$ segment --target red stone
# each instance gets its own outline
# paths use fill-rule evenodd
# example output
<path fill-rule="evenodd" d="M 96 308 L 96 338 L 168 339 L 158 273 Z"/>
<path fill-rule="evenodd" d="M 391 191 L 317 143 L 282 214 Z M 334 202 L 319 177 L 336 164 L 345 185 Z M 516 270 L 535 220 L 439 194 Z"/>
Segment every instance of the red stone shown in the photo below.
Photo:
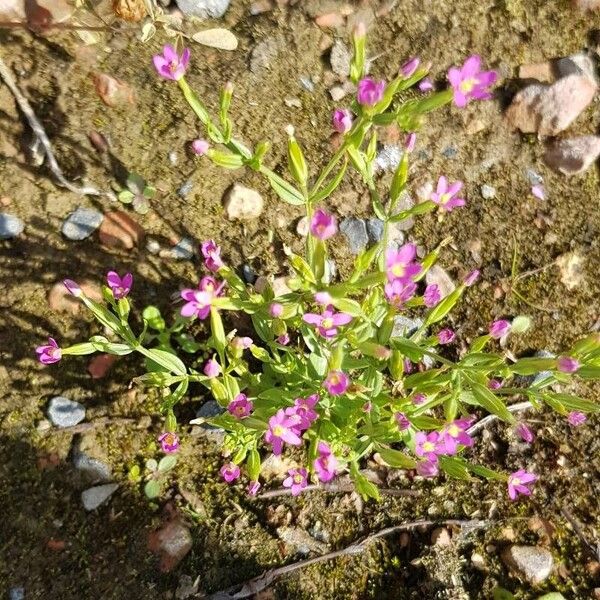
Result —
<path fill-rule="evenodd" d="M 176 518 L 165 523 L 158 529 L 150 533 L 148 537 L 148 549 L 160 558 L 160 570 L 165 573 L 172 571 L 187 554 L 192 547 L 192 539 L 191 534 L 188 528 L 181 520 Z"/>
<path fill-rule="evenodd" d="M 144 235 L 144 231 L 142 227 L 124 211 L 113 211 L 106 213 L 99 231 L 99 235 L 101 243 L 109 247 L 114 247 L 127 249 L 131 249 L 139 243 Z"/>
<path fill-rule="evenodd" d="M 93 379 L 99 379 L 104 377 L 108 372 L 116 361 L 118 357 L 115 355 L 103 353 L 93 357 L 88 364 L 88 371 Z"/>

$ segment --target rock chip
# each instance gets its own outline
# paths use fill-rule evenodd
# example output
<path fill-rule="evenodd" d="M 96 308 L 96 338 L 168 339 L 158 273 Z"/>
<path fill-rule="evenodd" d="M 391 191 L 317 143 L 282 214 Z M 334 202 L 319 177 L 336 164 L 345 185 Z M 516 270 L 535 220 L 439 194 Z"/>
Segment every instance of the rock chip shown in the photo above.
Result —
<path fill-rule="evenodd" d="M 315 18 L 315 22 L 319 27 L 324 28 L 338 28 L 343 26 L 345 22 L 345 19 L 343 15 L 339 13 L 332 12 L 319 15 Z"/>
<path fill-rule="evenodd" d="M 106 353 L 102 353 L 94 356 L 89 362 L 87 370 L 93 379 L 101 379 L 106 375 L 118 358 L 116 355 Z"/>
<path fill-rule="evenodd" d="M 520 79 L 534 79 L 540 82 L 549 83 L 553 82 L 555 80 L 554 71 L 552 63 L 547 61 L 548 62 L 520 65 L 518 75 Z"/>
<path fill-rule="evenodd" d="M 148 539 L 148 547 L 150 551 L 159 556 L 160 560 L 160 570 L 165 573 L 173 570 L 192 548 L 192 536 L 187 526 L 180 519 L 174 519 L 164 524 L 157 530 L 149 534 Z"/>
<path fill-rule="evenodd" d="M 352 58 L 352 53 L 344 41 L 340 39 L 336 39 L 331 50 L 330 59 L 331 67 L 334 73 L 343 78 L 347 78 L 350 73 L 350 66 Z"/>
<path fill-rule="evenodd" d="M 84 420 L 86 412 L 84 406 L 77 402 L 73 401 L 61 396 L 57 396 L 52 398 L 49 404 L 47 413 L 48 417 L 53 424 L 58 427 L 68 427 L 76 425 Z"/>
<path fill-rule="evenodd" d="M 21 587 L 14 587 L 9 589 L 9 600 L 25 600 L 25 588 Z"/>
<path fill-rule="evenodd" d="M 384 224 L 382 220 L 376 217 L 372 217 L 367 220 L 366 224 L 367 232 L 369 239 L 372 243 L 377 243 L 382 240 L 384 229 Z"/>
<path fill-rule="evenodd" d="M 264 206 L 264 201 L 261 195 L 257 191 L 238 184 L 234 184 L 225 195 L 224 202 L 224 209 L 229 220 L 249 220 L 257 218 L 262 214 Z"/>
<path fill-rule="evenodd" d="M 487 184 L 483 184 L 480 189 L 481 194 L 484 199 L 488 200 L 493 199 L 496 195 L 496 188 L 492 186 Z"/>
<path fill-rule="evenodd" d="M 456 285 L 444 269 L 438 265 L 433 265 L 427 272 L 425 278 L 427 284 L 437 284 L 442 298 L 446 297 L 456 289 Z"/>
<path fill-rule="evenodd" d="M 310 221 L 308 217 L 304 216 L 299 219 L 296 224 L 296 233 L 302 237 L 307 237 L 309 232 L 310 226 Z"/>
<path fill-rule="evenodd" d="M 588 54 L 582 53 L 572 55 L 570 56 L 561 58 L 555 61 L 555 69 L 559 77 L 565 77 L 574 74 L 587 76 L 593 83 L 597 85 L 598 81 L 596 77 L 594 61 L 592 59 Z"/>
<path fill-rule="evenodd" d="M 72 15 L 75 9 L 74 5 L 68 0 L 39 0 L 31 5 L 31 10 L 26 10 L 26 2 L 23 0 L 3 0 L 0 4 L 0 20 L 24 22 L 28 20 L 32 21 L 37 20 L 43 22 L 47 20 L 59 23 L 69 19 Z"/>
<path fill-rule="evenodd" d="M 81 499 L 85 510 L 90 511 L 94 510 L 106 502 L 114 492 L 118 489 L 119 485 L 116 483 L 108 483 L 90 488 L 83 491 L 81 495 Z"/>
<path fill-rule="evenodd" d="M 552 85 L 533 84 L 518 92 L 506 112 L 506 118 L 512 127 L 526 133 L 536 132 L 543 136 L 554 136 L 568 127 L 591 102 L 597 90 L 598 85 L 586 75 L 572 74 L 560 79 Z"/>
<path fill-rule="evenodd" d="M 191 16 L 203 19 L 217 19 L 223 16 L 229 7 L 230 0 L 176 0 L 178 7 L 185 16 Z"/>
<path fill-rule="evenodd" d="M 346 237 L 351 253 L 357 255 L 365 248 L 369 240 L 366 225 L 364 220 L 353 217 L 348 217 L 343 219 L 340 225 L 340 230 Z"/>
<path fill-rule="evenodd" d="M 545 162 L 552 168 L 568 175 L 573 175 L 581 173 L 588 169 L 591 164 L 600 156 L 600 136 L 590 135 L 567 139 L 560 140 L 549 146 L 544 156 Z"/>
<path fill-rule="evenodd" d="M 194 185 L 192 181 L 190 180 L 186 180 L 177 190 L 177 194 L 179 197 L 184 198 L 188 195 L 190 194 L 193 189 Z"/>
<path fill-rule="evenodd" d="M 75 241 L 79 241 L 87 238 L 102 224 L 104 217 L 100 212 L 92 208 L 79 207 L 69 215 L 63 224 L 62 229 L 62 233 L 69 239 Z"/>
<path fill-rule="evenodd" d="M 102 461 L 92 457 L 83 452 L 76 451 L 73 456 L 73 466 L 81 473 L 92 483 L 110 481 L 112 477 L 111 467 Z"/>
<path fill-rule="evenodd" d="M 124 211 L 111 211 L 106 214 L 99 231 L 100 242 L 106 246 L 120 248 L 131 249 L 138 244 L 143 237 L 144 231 L 142 227 Z"/>
<path fill-rule="evenodd" d="M 411 335 L 421 327 L 425 322 L 419 318 L 411 318 L 401 315 L 397 315 L 394 319 L 394 324 L 392 332 L 392 337 L 407 337 Z"/>
<path fill-rule="evenodd" d="M 105 105 L 112 107 L 116 107 L 128 104 L 135 104 L 135 96 L 132 87 L 124 81 L 117 79 L 105 73 L 94 73 L 93 80 L 96 92 Z"/>
<path fill-rule="evenodd" d="M 513 545 L 505 549 L 501 556 L 504 563 L 512 570 L 531 584 L 538 584 L 546 580 L 552 572 L 553 564 L 553 557 L 549 550 L 537 546 Z"/>
<path fill-rule="evenodd" d="M 389 172 L 394 171 L 398 166 L 403 155 L 403 150 L 397 145 L 389 144 L 384 146 L 377 154 L 374 163 L 374 172 L 380 171 Z"/>
<path fill-rule="evenodd" d="M 431 534 L 431 540 L 432 544 L 439 546 L 450 546 L 452 543 L 452 541 L 449 530 L 443 527 L 438 527 L 433 530 Z"/>
<path fill-rule="evenodd" d="M 10 239 L 19 235 L 24 230 L 24 224 L 22 220 L 15 216 L 7 213 L 0 213 L 0 240 Z"/>
<path fill-rule="evenodd" d="M 252 267 L 247 264 L 242 265 L 242 275 L 245 282 L 252 285 L 256 282 L 258 276 Z"/>
<path fill-rule="evenodd" d="M 578 252 L 574 251 L 563 254 L 556 259 L 556 263 L 560 270 L 560 279 L 567 289 L 572 290 L 578 287 L 582 282 L 584 275 L 584 258 Z"/>
<path fill-rule="evenodd" d="M 194 257 L 195 253 L 196 244 L 193 239 L 187 238 L 182 238 L 177 244 L 170 249 L 170 255 L 177 260 L 190 260 Z"/>
<path fill-rule="evenodd" d="M 324 554 L 328 549 L 326 544 L 315 539 L 302 529 L 297 527 L 285 526 L 287 527 L 281 527 L 276 530 L 280 539 L 294 548 L 300 555 L 305 556 L 313 552 L 320 554 Z"/>
<path fill-rule="evenodd" d="M 238 45 L 238 40 L 234 34 L 227 29 L 221 28 L 214 28 L 201 31 L 193 34 L 192 39 L 198 43 L 214 48 L 230 51 L 237 49 Z"/>

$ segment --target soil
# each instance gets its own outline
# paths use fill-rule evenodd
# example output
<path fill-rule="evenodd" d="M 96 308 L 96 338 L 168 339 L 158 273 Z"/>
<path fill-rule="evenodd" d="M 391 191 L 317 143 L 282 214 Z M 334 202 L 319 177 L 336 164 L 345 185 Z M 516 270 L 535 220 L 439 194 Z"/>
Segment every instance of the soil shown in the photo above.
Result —
<path fill-rule="evenodd" d="M 47 168 L 32 163 L 27 148 L 32 137 L 7 88 L 0 85 L 0 198 L 27 226 L 16 240 L 0 242 L 0 482 L 0 590 L 24 586 L 27 599 L 173 598 L 181 575 L 199 576 L 199 590 L 211 593 L 302 557 L 278 537 L 277 528 L 289 524 L 337 550 L 387 526 L 420 519 L 486 519 L 487 527 L 444 546 L 430 544 L 430 529 L 392 536 L 370 545 L 364 553 L 309 567 L 275 584 L 262 598 L 491 598 L 497 584 L 521 599 L 559 590 L 568 599 L 589 599 L 600 585 L 598 564 L 583 542 L 598 543 L 600 445 L 598 416 L 576 430 L 546 411 L 535 416 L 537 439 L 530 450 L 517 446 L 512 433 L 501 425 L 489 429 L 471 458 L 501 469 L 518 469 L 525 462 L 543 476 L 532 499 L 510 504 L 501 485 L 440 480 L 417 483 L 396 479 L 392 484 L 421 490 L 419 498 L 388 498 L 363 504 L 349 494 L 308 493 L 296 499 L 250 500 L 241 486 L 225 486 L 217 473 L 222 461 L 214 435 L 188 435 L 178 464 L 159 502 L 148 502 L 140 485 L 127 478 L 131 467 L 159 454 L 155 441 L 159 426 L 156 397 L 129 383 L 142 369 L 137 357 L 122 358 L 104 379 L 91 380 L 84 356 L 42 368 L 32 350 L 48 335 L 73 343 L 99 331 L 87 315 L 51 312 L 46 299 L 51 285 L 67 277 L 98 282 L 107 270 L 132 271 L 136 282 L 132 296 L 138 307 L 150 302 L 172 315 L 171 293 L 198 278 L 199 264 L 150 254 L 143 243 L 131 251 L 103 248 L 95 235 L 81 242 L 68 241 L 59 233 L 63 219 L 79 205 L 108 210 L 119 208 L 108 199 L 82 198 L 57 186 Z M 433 76 L 441 82 L 448 67 L 477 52 L 502 75 L 496 100 L 459 111 L 450 108 L 434 114 L 420 133 L 411 190 L 443 173 L 465 181 L 469 206 L 440 219 L 421 217 L 409 235 L 428 251 L 447 236 L 453 237 L 440 262 L 457 279 L 473 268 L 482 269 L 482 280 L 451 318 L 460 334 L 468 340 L 496 317 L 529 314 L 534 328 L 511 344 L 515 354 L 543 348 L 554 352 L 596 327 L 600 315 L 599 172 L 594 168 L 573 179 L 552 172 L 542 163 L 543 142 L 509 131 L 501 112 L 520 84 L 515 78 L 518 66 L 594 48 L 600 14 L 579 13 L 565 0 L 498 0 L 492 3 L 404 0 L 376 18 L 377 2 L 345 2 L 353 11 L 347 22 L 368 21 L 374 75 L 390 78 L 403 59 L 416 54 L 433 64 Z M 156 77 L 150 59 L 167 39 L 161 30 L 149 43 L 140 42 L 134 29 L 86 47 L 73 32 L 59 31 L 42 35 L 0 29 L 0 51 L 48 132 L 67 177 L 108 189 L 128 170 L 140 173 L 159 190 L 148 215 L 132 215 L 165 249 L 183 237 L 218 240 L 230 265 L 250 264 L 258 274 L 285 274 L 283 244 L 299 250 L 302 242 L 294 230 L 301 211 L 279 202 L 256 173 L 224 171 L 188 154 L 186 147 L 201 131 L 176 87 Z M 285 161 L 285 125 L 292 123 L 314 170 L 331 154 L 329 76 L 328 46 L 334 37 L 347 38 L 345 27 L 330 33 L 315 26 L 314 16 L 340 8 L 342 3 L 310 0 L 249 17 L 249 1 L 234 0 L 224 19 L 214 25 L 231 29 L 241 42 L 235 53 L 194 45 L 189 81 L 208 106 L 216 106 L 219 87 L 228 80 L 236 86 L 232 110 L 237 136 L 253 144 L 265 139 L 272 141 L 271 165 L 276 168 Z M 72 433 L 39 431 L 49 398 L 61 394 L 85 404 L 89 423 L 105 417 L 133 419 L 82 432 L 80 441 L 107 460 L 120 487 L 109 504 L 86 514 L 78 497 L 85 486 L 71 466 Z M 193 549 L 172 573 L 162 574 L 146 544 L 147 534 L 161 522 L 166 506 L 180 506 L 192 530 Z M 550 579 L 535 589 L 509 574 L 498 557 L 510 541 L 547 545 L 558 565 Z M 242 225 L 225 220 L 221 198 L 234 181 L 259 190 L 267 201 L 263 218 Z M 131 85 L 135 103 L 110 109 L 95 94 L 92 75 L 105 72 Z M 347 179 L 328 204 L 341 216 L 371 216 L 365 189 Z M 569 291 L 553 261 L 572 250 L 584 257 L 581 283 Z M 600 105 L 597 99 L 570 129 L 570 134 L 595 132 L 600 124 Z M 548 198 L 542 202 L 531 195 L 527 168 L 542 174 Z M 205 399 L 196 388 L 181 406 L 180 423 L 190 418 Z M 520 273 L 542 270 L 521 280 L 516 289 L 527 303 L 510 291 L 511 264 L 517 250 Z M 95 130 L 110 140 L 111 154 L 98 154 L 87 137 Z M 335 245 L 335 259 L 343 275 L 352 262 L 342 240 Z M 265 67 L 251 60 L 259 44 L 268 49 Z M 482 183 L 496 187 L 496 198 L 485 201 L 479 192 Z M 540 534 L 530 518 L 536 517 L 554 528 L 550 535 Z M 579 536 L 563 517 L 565 506 L 581 527 Z M 483 571 L 470 561 L 473 551 L 485 556 Z M 188 180 L 193 190 L 182 199 L 176 191 Z M 299 77 L 312 77 L 315 91 L 306 91 Z M 582 391 L 597 400 L 597 386 Z"/>

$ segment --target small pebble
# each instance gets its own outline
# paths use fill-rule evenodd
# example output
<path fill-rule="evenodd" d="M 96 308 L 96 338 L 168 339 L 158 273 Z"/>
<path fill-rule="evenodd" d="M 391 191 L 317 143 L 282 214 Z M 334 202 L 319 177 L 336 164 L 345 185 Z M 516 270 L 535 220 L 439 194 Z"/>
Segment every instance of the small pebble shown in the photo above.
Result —
<path fill-rule="evenodd" d="M 372 217 L 368 219 L 366 224 L 367 232 L 369 239 L 372 243 L 376 243 L 380 242 L 383 236 L 384 227 L 384 223 L 380 218 Z"/>
<path fill-rule="evenodd" d="M 177 152 L 173 151 L 170 151 L 168 154 L 168 158 L 170 163 L 174 166 L 177 165 L 178 161 L 178 156 Z"/>
<path fill-rule="evenodd" d="M 496 190 L 497 189 L 492 186 L 487 184 L 483 184 L 480 189 L 481 194 L 484 199 L 489 200 L 495 198 L 496 194 Z"/>
<path fill-rule="evenodd" d="M 192 259 L 195 253 L 195 242 L 189 238 L 182 238 L 171 250 L 171 254 L 175 259 L 180 260 L 188 260 Z"/>
<path fill-rule="evenodd" d="M 19 235 L 24 230 L 24 222 L 16 216 L 5 213 L 0 213 L 0 239 L 4 240 L 13 238 Z"/>
<path fill-rule="evenodd" d="M 384 145 L 382 149 L 377 154 L 374 164 L 374 171 L 393 171 L 398 167 L 404 151 L 397 145 Z"/>
<path fill-rule="evenodd" d="M 366 225 L 364 220 L 353 217 L 342 219 L 340 226 L 340 231 L 346 236 L 351 253 L 357 255 L 365 248 L 369 240 L 367 233 Z"/>
<path fill-rule="evenodd" d="M 112 476 L 111 467 L 105 463 L 82 452 L 76 452 L 73 458 L 73 466 L 91 481 L 89 483 L 98 482 L 110 481 Z"/>
<path fill-rule="evenodd" d="M 251 285 L 253 285 L 258 277 L 256 273 L 250 265 L 244 264 L 242 267 L 242 275 L 245 282 Z"/>
<path fill-rule="evenodd" d="M 302 75 L 299 79 L 300 84 L 305 88 L 308 92 L 313 93 L 315 89 L 314 83 L 311 77 L 303 76 Z"/>
<path fill-rule="evenodd" d="M 178 188 L 177 193 L 177 195 L 181 197 L 181 198 L 185 198 L 188 194 L 189 195 L 193 188 L 193 181 L 189 180 L 185 182 Z"/>
<path fill-rule="evenodd" d="M 296 225 L 296 233 L 302 237 L 307 237 L 309 232 L 310 222 L 307 216 L 304 216 L 299 219 Z"/>
<path fill-rule="evenodd" d="M 226 215 L 229 220 L 250 220 L 258 218 L 263 213 L 264 201 L 261 195 L 256 191 L 252 189 L 236 183 L 229 189 L 224 198 L 224 207 Z"/>
<path fill-rule="evenodd" d="M 146 244 L 146 248 L 148 252 L 154 255 L 155 255 L 159 253 L 161 249 L 160 245 L 158 241 L 154 239 L 148 239 Z"/>
<path fill-rule="evenodd" d="M 73 241 L 79 241 L 88 238 L 101 224 L 104 218 L 100 212 L 92 208 L 78 207 L 74 212 L 69 215 L 63 224 L 62 228 L 62 232 L 64 236 Z"/>
<path fill-rule="evenodd" d="M 13 587 L 15 588 L 10 588 L 9 593 L 9 600 L 25 600 L 25 588 L 21 587 Z"/>
<path fill-rule="evenodd" d="M 458 153 L 458 149 L 454 146 L 450 146 L 442 150 L 442 155 L 447 158 L 450 159 L 455 158 Z"/>
<path fill-rule="evenodd" d="M 50 400 L 48 411 L 48 416 L 51 422 L 58 427 L 68 427 L 76 425 L 84 420 L 86 412 L 84 406 L 77 402 L 73 401 L 61 396 L 56 396 Z"/>
<path fill-rule="evenodd" d="M 394 324 L 392 334 L 393 337 L 407 337 L 411 335 L 421 327 L 425 322 L 419 318 L 411 318 L 401 315 L 397 315 L 394 319 Z"/>
<path fill-rule="evenodd" d="M 225 409 L 219 405 L 215 400 L 209 400 L 202 405 L 198 410 L 196 414 L 196 418 L 208 418 L 215 417 L 225 412 Z M 199 426 L 206 430 L 210 430 L 214 431 L 223 432 L 224 430 L 222 428 L 216 427 L 207 423 L 204 423 Z"/>
<path fill-rule="evenodd" d="M 114 492 L 118 489 L 119 485 L 115 483 L 106 484 L 97 486 L 88 489 L 82 492 L 81 497 L 82 503 L 86 511 L 93 511 L 107 501 Z"/>

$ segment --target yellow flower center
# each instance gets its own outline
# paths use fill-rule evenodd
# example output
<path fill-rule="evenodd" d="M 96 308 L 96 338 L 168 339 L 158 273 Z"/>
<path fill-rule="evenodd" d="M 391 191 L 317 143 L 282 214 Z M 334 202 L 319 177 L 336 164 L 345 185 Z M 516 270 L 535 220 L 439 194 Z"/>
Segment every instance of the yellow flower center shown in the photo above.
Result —
<path fill-rule="evenodd" d="M 296 474 L 293 478 L 294 483 L 299 484 L 301 484 L 302 483 L 304 479 L 302 475 L 298 474 Z"/>
<path fill-rule="evenodd" d="M 333 326 L 333 322 L 331 318 L 326 318 L 322 320 L 321 325 L 324 329 L 331 329 Z"/>
<path fill-rule="evenodd" d="M 511 480 L 512 485 L 516 486 L 521 484 L 521 479 L 517 477 L 512 477 Z"/>
<path fill-rule="evenodd" d="M 338 375 L 336 374 L 334 374 L 329 377 L 329 383 L 332 385 L 336 385 L 340 383 L 340 379 Z"/>
<path fill-rule="evenodd" d="M 277 425 L 273 427 L 272 431 L 274 436 L 279 437 L 281 437 L 282 436 L 284 432 L 284 428 L 282 426 L 278 425 Z"/>
<path fill-rule="evenodd" d="M 237 406 L 235 410 L 237 414 L 238 415 L 242 416 L 244 414 L 245 410 L 243 406 Z"/>
<path fill-rule="evenodd" d="M 397 263 L 392 266 L 391 270 L 392 274 L 396 277 L 400 277 L 404 276 L 405 268 L 403 264 Z"/>
<path fill-rule="evenodd" d="M 472 91 L 475 86 L 476 81 L 474 78 L 470 78 L 461 82 L 459 87 L 462 92 L 464 93 L 468 93 Z"/>
<path fill-rule="evenodd" d="M 447 430 L 449 434 L 453 437 L 455 437 L 459 434 L 460 430 L 455 424 L 453 424 L 449 426 Z"/>
<path fill-rule="evenodd" d="M 422 447 L 423 451 L 428 452 L 433 452 L 435 449 L 435 445 L 431 442 L 427 441 L 423 443 Z"/>

